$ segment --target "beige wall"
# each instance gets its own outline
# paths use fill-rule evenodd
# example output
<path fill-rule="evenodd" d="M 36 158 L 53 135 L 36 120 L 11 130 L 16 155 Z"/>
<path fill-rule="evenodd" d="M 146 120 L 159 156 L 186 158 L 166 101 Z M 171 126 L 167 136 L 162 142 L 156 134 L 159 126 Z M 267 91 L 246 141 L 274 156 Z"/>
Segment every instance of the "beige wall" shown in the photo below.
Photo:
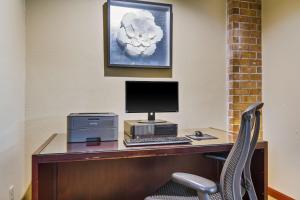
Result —
<path fill-rule="evenodd" d="M 165 1 L 174 5 L 174 55 L 173 78 L 157 79 L 150 78 L 144 79 L 139 78 L 105 77 L 104 72 L 103 43 L 103 14 L 102 7 L 105 0 L 27 0 L 27 62 L 26 115 L 27 119 L 26 130 L 28 138 L 27 145 L 28 155 L 51 134 L 55 132 L 66 132 L 66 116 L 72 112 L 86 112 L 111 111 L 119 114 L 120 125 L 118 130 L 123 130 L 123 119 L 146 118 L 146 114 L 125 114 L 124 91 L 124 80 L 175 80 L 180 82 L 180 113 L 174 113 L 158 114 L 158 117 L 178 123 L 181 128 L 202 127 L 212 126 L 222 128 L 226 128 L 226 96 L 225 79 L 226 75 L 225 58 L 225 1 L 215 0 L 173 0 Z"/>
<path fill-rule="evenodd" d="M 24 151 L 24 130 L 25 90 L 25 1 L 21 0 L 1 0 L 0 3 L 0 92 L 1 96 L 0 101 L 0 199 L 2 200 L 8 199 L 9 195 L 9 187 L 14 184 L 15 188 L 15 198 L 20 199 L 25 190 L 24 176 L 25 172 L 24 159 L 25 154 Z"/>
<path fill-rule="evenodd" d="M 300 175 L 299 171 L 300 167 L 300 161 L 299 157 L 300 151 L 300 125 L 299 121 L 300 105 L 300 80 L 299 76 L 300 72 L 299 58 L 300 52 L 300 0 L 290 0 L 286 1 L 278 0 L 264 0 L 263 11 L 263 91 L 263 98 L 265 103 L 264 116 L 264 133 L 265 137 L 269 142 L 269 168 L 270 172 L 269 176 L 270 186 L 296 199 L 300 199 L 300 194 L 299 185 Z"/>

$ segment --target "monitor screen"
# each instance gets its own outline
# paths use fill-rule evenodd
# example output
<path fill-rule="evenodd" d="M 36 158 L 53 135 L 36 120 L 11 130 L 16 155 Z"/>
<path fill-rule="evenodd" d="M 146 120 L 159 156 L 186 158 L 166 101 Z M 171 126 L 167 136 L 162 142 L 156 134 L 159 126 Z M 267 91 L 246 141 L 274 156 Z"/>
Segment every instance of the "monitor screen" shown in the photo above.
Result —
<path fill-rule="evenodd" d="M 157 82 L 135 81 L 126 81 L 126 112 L 128 113 L 161 112 L 178 112 L 178 82 Z"/>

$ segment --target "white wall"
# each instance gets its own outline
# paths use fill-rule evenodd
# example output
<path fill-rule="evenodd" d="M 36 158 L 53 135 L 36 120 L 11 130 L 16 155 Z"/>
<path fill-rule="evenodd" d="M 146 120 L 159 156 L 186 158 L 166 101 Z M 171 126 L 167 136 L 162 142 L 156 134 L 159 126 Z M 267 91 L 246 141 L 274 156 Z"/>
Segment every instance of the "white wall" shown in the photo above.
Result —
<path fill-rule="evenodd" d="M 120 130 L 123 130 L 123 119 L 146 118 L 146 114 L 125 114 L 124 92 L 124 80 L 154 80 L 152 79 L 109 77 L 104 77 L 103 20 L 103 12 L 102 7 L 105 0 L 27 0 L 27 61 L 26 116 L 27 120 L 26 124 L 28 155 L 50 135 L 55 132 L 66 132 L 66 116 L 72 112 L 86 112 L 111 111 L 119 114 Z M 212 126 L 220 128 L 226 128 L 226 95 L 225 80 L 226 76 L 225 55 L 225 1 L 215 0 L 168 0 L 174 7 L 174 54 L 173 79 L 154 79 L 158 80 L 177 80 L 180 84 L 180 113 L 159 114 L 158 117 L 179 123 L 181 128 L 204 127 Z"/>
<path fill-rule="evenodd" d="M 300 123 L 300 119 L 299 115 L 300 111 L 300 63 L 299 59 L 300 51 L 300 0 L 264 0 L 263 5 L 263 98 L 265 103 L 264 114 L 264 133 L 265 137 L 269 142 L 269 182 L 271 187 L 296 199 L 300 199 L 299 181 L 300 179 Z"/>
<path fill-rule="evenodd" d="M 25 170 L 24 161 L 25 151 L 24 144 L 25 90 L 25 1 L 21 0 L 1 0 L 0 3 L 0 95 L 1 93 L 0 102 L 0 200 L 6 200 L 9 196 L 8 190 L 11 185 L 15 185 L 15 198 L 20 199 L 25 190 Z"/>

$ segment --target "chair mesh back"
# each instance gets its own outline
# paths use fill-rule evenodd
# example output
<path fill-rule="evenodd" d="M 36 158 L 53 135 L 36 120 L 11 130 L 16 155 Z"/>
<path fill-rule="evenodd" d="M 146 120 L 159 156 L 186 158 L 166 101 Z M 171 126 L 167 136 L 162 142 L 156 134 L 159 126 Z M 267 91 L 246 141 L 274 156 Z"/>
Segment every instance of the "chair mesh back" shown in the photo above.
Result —
<path fill-rule="evenodd" d="M 251 176 L 251 163 L 252 157 L 254 153 L 258 139 L 259 135 L 260 125 L 260 120 L 261 112 L 257 110 L 255 113 L 256 118 L 255 121 L 255 126 L 251 142 L 247 160 L 245 166 L 243 174 L 244 174 L 244 187 L 246 188 L 250 200 L 257 200 L 257 195 L 256 195 L 254 187 Z"/>
<path fill-rule="evenodd" d="M 222 170 L 220 184 L 221 182 L 221 190 L 222 196 L 224 200 L 242 200 L 241 187 L 241 179 L 244 168 L 247 161 L 248 156 L 250 147 L 250 143 L 251 133 L 253 126 L 253 122 L 256 117 L 255 113 L 257 109 L 259 109 L 263 106 L 260 104 L 254 104 L 245 111 L 242 116 L 240 130 L 237 139 L 230 152 L 225 162 L 224 166 Z"/>

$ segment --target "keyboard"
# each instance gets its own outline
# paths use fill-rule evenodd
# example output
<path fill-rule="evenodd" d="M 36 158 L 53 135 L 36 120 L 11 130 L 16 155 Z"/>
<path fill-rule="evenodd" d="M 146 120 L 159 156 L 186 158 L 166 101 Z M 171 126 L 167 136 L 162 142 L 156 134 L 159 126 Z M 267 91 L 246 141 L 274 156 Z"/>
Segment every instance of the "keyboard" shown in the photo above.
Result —
<path fill-rule="evenodd" d="M 185 137 L 154 137 L 150 138 L 146 138 L 128 139 L 124 139 L 124 144 L 129 147 L 140 146 L 159 145 L 163 145 L 182 144 L 187 144 L 191 143 L 191 140 Z"/>

